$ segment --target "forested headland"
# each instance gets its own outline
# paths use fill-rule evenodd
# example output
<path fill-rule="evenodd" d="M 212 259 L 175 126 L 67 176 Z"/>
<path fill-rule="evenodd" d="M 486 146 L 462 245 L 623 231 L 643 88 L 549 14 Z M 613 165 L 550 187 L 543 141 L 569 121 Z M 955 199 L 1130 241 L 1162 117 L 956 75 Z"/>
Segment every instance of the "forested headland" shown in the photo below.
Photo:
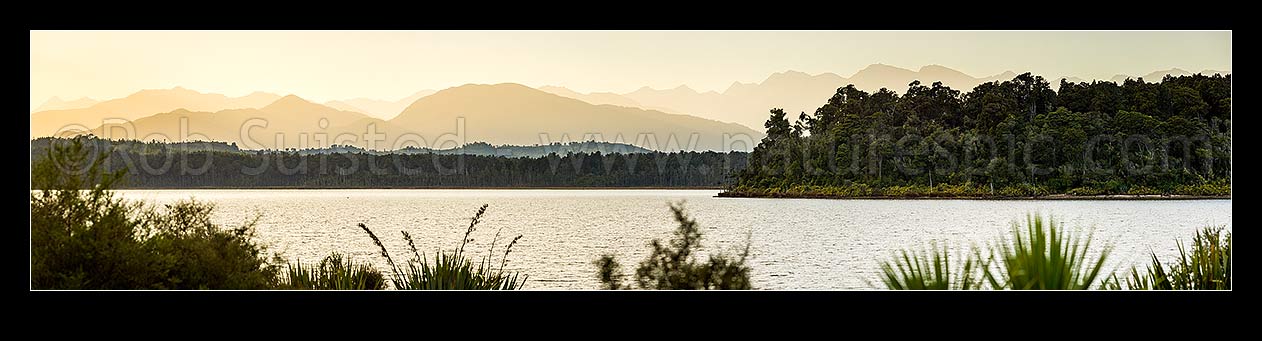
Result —
<path fill-rule="evenodd" d="M 219 142 L 188 142 L 172 143 L 101 139 L 91 136 L 76 137 L 97 154 L 104 155 L 103 164 L 108 171 L 127 170 L 118 188 L 481 188 L 613 187 L 636 188 L 721 188 L 733 183 L 736 173 L 747 165 L 748 153 L 742 152 L 643 152 L 619 153 L 555 151 L 539 157 L 457 154 L 451 151 L 433 152 L 373 152 L 335 148 L 320 150 L 240 150 L 236 146 Z M 46 157 L 51 145 L 71 143 L 69 138 L 40 138 L 31 141 L 32 163 Z M 487 149 L 481 144 L 471 144 L 475 150 Z"/>
<path fill-rule="evenodd" d="M 842 87 L 812 114 L 802 113 L 793 121 L 782 109 L 773 109 L 765 125 L 767 135 L 750 155 L 751 166 L 720 196 L 793 197 L 1027 197 L 1123 195 L 1166 195 L 1229 198 L 1231 181 L 1231 75 L 1168 76 L 1156 83 L 1131 78 L 1120 84 L 1104 81 L 1074 83 L 1062 80 L 1056 90 L 1044 78 L 1026 73 L 1007 81 L 984 83 L 965 93 L 936 82 L 929 86 L 913 81 L 902 95 L 884 88 L 871 94 L 850 86 Z"/>

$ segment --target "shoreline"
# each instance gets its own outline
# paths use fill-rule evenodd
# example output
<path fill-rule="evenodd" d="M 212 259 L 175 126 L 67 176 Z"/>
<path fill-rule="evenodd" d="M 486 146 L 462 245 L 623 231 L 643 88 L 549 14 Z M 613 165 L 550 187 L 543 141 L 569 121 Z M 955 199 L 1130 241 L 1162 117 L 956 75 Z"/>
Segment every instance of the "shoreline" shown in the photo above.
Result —
<path fill-rule="evenodd" d="M 511 187 L 475 186 L 414 187 L 405 187 L 401 186 L 391 187 L 310 187 L 288 186 L 251 186 L 229 187 L 216 187 L 208 186 L 206 187 L 130 187 L 120 188 L 116 190 L 393 190 L 397 189 L 416 190 L 420 189 L 433 190 L 712 190 L 721 191 L 725 187 L 693 187 L 689 186 L 671 187 L 655 186 L 633 187 L 600 187 L 596 186 L 580 187 L 552 186 L 515 186 Z"/>
<path fill-rule="evenodd" d="M 1043 196 L 1017 197 L 991 196 L 844 196 L 809 194 L 786 194 L 782 193 L 770 195 L 723 191 L 717 194 L 715 198 L 755 198 L 778 199 L 821 199 L 844 200 L 1083 200 L 1088 201 L 1113 200 L 1230 200 L 1232 196 L 1172 195 L 1107 195 L 1085 196 L 1074 196 L 1066 194 L 1056 194 Z"/>
<path fill-rule="evenodd" d="M 309 187 L 287 186 L 244 186 L 242 187 L 133 187 L 116 189 L 121 191 L 132 190 L 714 190 L 721 191 L 712 197 L 719 198 L 804 199 L 857 200 L 1083 200 L 1087 201 L 1112 200 L 1230 200 L 1232 196 L 1182 195 L 1113 195 L 1075 196 L 1066 194 L 1026 197 L 982 196 L 843 196 L 812 194 L 796 194 L 780 193 L 769 195 L 726 191 L 724 187 L 671 187 L 655 186 L 633 187 L 568 187 L 564 186 L 512 187 L 449 186 L 439 187 Z"/>

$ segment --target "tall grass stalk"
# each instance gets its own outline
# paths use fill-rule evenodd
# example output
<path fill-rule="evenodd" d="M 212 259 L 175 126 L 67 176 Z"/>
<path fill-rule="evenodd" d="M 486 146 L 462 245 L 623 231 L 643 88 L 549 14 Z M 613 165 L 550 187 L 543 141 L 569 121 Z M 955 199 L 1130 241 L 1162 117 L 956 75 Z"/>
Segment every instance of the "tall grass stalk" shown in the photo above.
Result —
<path fill-rule="evenodd" d="M 1027 216 L 1026 232 L 1022 232 L 1018 224 L 1013 224 L 1013 239 L 1000 238 L 998 256 L 991 249 L 991 257 L 998 260 L 998 269 L 987 266 L 984 271 L 986 280 L 993 289 L 1036 290 L 1088 290 L 1096 281 L 1100 274 L 1111 247 L 1105 246 L 1097 258 L 1089 258 L 1088 252 L 1092 239 L 1090 233 L 1084 238 L 1066 231 L 1051 218 L 1045 223 L 1040 215 Z"/>
<path fill-rule="evenodd" d="M 498 240 L 500 234 L 498 230 L 487 254 L 477 261 L 471 259 L 465 252 L 465 247 L 474 241 L 473 234 L 476 230 L 488 206 L 483 204 L 470 221 L 460 244 L 451 254 L 436 250 L 431 258 L 422 256 L 410 234 L 405 231 L 400 231 L 408 245 L 413 257 L 402 267 L 396 265 L 388 251 L 372 231 L 363 224 L 359 224 L 381 250 L 382 256 L 386 258 L 392 269 L 391 281 L 395 289 L 408 290 L 517 290 L 523 288 L 528 276 L 517 272 L 505 273 L 504 268 L 509 254 L 522 236 L 518 236 L 508 243 L 498 265 L 493 262 L 494 245 Z"/>
<path fill-rule="evenodd" d="M 1180 257 L 1176 263 L 1166 266 L 1160 261 L 1154 252 L 1151 256 L 1151 262 L 1143 273 L 1135 268 L 1131 268 L 1131 275 L 1125 281 L 1125 288 L 1132 290 L 1231 290 L 1231 232 L 1223 233 L 1224 227 L 1217 227 L 1207 227 L 1197 232 L 1193 238 L 1190 251 L 1181 243 L 1178 244 Z M 1114 275 L 1105 286 L 1109 289 L 1122 289 L 1122 281 Z"/>
<path fill-rule="evenodd" d="M 325 258 L 316 266 L 304 265 L 299 261 L 288 266 L 286 280 L 280 287 L 290 289 L 321 290 L 385 290 L 386 283 L 383 274 L 367 264 L 357 264 L 348 258 L 344 258 L 341 254 L 335 252 Z"/>
<path fill-rule="evenodd" d="M 929 250 L 903 250 L 890 261 L 884 261 L 880 264 L 883 275 L 881 279 L 884 285 L 890 290 L 969 290 L 980 289 L 982 285 L 981 275 L 978 271 L 985 267 L 978 258 L 968 255 L 964 256 L 963 265 L 956 269 L 952 268 L 951 259 L 947 246 L 940 249 L 932 241 Z"/>

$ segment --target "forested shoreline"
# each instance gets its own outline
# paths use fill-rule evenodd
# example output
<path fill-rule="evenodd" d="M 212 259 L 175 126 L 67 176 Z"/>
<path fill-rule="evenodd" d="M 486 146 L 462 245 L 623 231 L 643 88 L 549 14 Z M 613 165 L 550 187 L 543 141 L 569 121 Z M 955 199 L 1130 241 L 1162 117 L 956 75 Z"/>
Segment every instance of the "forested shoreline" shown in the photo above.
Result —
<path fill-rule="evenodd" d="M 539 158 L 478 155 L 457 155 L 428 153 L 388 154 L 354 152 L 306 153 L 295 151 L 255 151 L 237 150 L 216 142 L 171 143 L 108 140 L 85 136 L 79 138 L 92 150 L 105 155 L 104 166 L 109 170 L 128 170 L 118 189 L 258 188 L 318 188 L 322 189 L 383 188 L 708 188 L 718 189 L 731 184 L 737 171 L 746 167 L 749 153 L 689 152 L 613 153 L 587 152 L 552 154 Z M 42 138 L 32 141 L 32 162 L 47 156 L 50 145 L 71 142 L 64 138 Z"/>
<path fill-rule="evenodd" d="M 1158 84 L 1130 78 L 1121 84 L 1104 81 L 1075 83 L 1062 80 L 1056 92 L 1044 78 L 1025 73 L 1008 81 L 984 83 L 965 93 L 936 82 L 929 86 L 913 81 L 902 96 L 885 88 L 871 94 L 850 86 L 842 87 L 812 114 L 801 113 L 793 123 L 782 109 L 773 109 L 765 125 L 767 135 L 749 156 L 751 164 L 721 196 L 740 197 L 866 198 L 1014 198 L 1099 197 L 1134 196 L 1195 198 L 1231 197 L 1231 75 L 1165 77 Z"/>

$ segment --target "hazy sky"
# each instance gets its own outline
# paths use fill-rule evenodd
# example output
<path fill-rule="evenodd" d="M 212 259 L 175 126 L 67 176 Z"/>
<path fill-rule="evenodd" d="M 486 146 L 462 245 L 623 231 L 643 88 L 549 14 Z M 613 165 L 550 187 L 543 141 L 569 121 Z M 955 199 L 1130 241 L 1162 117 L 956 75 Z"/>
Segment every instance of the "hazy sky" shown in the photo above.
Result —
<path fill-rule="evenodd" d="M 516 82 L 531 86 L 560 85 L 582 92 L 600 91 L 629 92 L 643 86 L 670 88 L 685 84 L 699 91 L 723 91 L 733 82 L 760 82 L 772 73 L 793 70 L 814 74 L 830 72 L 848 77 L 868 64 L 881 63 L 912 69 L 935 63 L 979 77 L 1009 71 L 1030 71 L 1049 77 L 1107 78 L 1117 74 L 1140 75 L 1176 67 L 1195 72 L 1207 69 L 1231 71 L 1231 31 L 1172 32 L 1168 31 L 1108 32 L 1078 31 L 31 31 L 30 36 L 31 110 L 54 95 L 68 100 L 86 96 L 100 100 L 125 96 L 138 90 L 181 86 L 199 91 L 238 96 L 254 91 L 294 94 L 316 101 L 364 97 L 395 100 L 423 89 L 438 89 L 470 83 Z"/>

